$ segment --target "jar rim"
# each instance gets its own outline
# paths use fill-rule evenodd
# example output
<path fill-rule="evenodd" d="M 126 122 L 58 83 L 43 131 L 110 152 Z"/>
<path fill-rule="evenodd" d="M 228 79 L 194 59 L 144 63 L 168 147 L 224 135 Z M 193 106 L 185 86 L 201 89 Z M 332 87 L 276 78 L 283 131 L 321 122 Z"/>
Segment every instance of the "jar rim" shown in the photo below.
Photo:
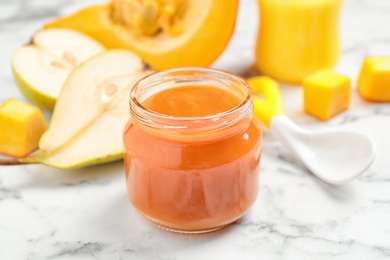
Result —
<path fill-rule="evenodd" d="M 188 128 L 188 122 L 197 122 L 198 125 L 208 125 L 207 122 L 213 123 L 213 125 L 218 126 L 217 121 L 222 121 L 219 119 L 224 118 L 233 117 L 228 124 L 227 122 L 219 126 L 226 125 L 232 125 L 253 114 L 253 95 L 252 90 L 248 83 L 241 77 L 230 72 L 218 69 L 201 67 L 180 67 L 152 73 L 140 79 L 133 87 L 130 93 L 130 109 L 133 115 L 134 115 L 143 123 L 154 127 L 168 129 L 183 129 Z M 187 117 L 173 116 L 156 112 L 143 106 L 141 101 L 137 98 L 137 92 L 141 87 L 149 84 L 154 79 L 165 79 L 164 75 L 171 74 L 176 73 L 183 76 L 188 75 L 196 75 L 196 73 L 203 73 L 227 79 L 240 85 L 246 91 L 239 104 L 232 108 L 225 111 L 210 115 L 203 116 Z M 163 121 L 165 123 L 159 127 L 157 127 L 158 123 Z M 152 120 L 155 124 L 157 121 L 157 125 L 152 123 Z M 235 118 L 234 115 L 238 115 Z"/>

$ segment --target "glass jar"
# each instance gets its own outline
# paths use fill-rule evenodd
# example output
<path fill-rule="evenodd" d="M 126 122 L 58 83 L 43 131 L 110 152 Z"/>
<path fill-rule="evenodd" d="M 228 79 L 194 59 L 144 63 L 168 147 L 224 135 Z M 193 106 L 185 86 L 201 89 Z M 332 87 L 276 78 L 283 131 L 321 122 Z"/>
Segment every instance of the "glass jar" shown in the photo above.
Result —
<path fill-rule="evenodd" d="M 331 69 L 336 65 L 339 59 L 341 51 L 340 42 L 340 13 L 343 0 L 258 0 L 258 4 L 260 17 L 259 22 L 259 28 L 256 46 L 256 55 L 255 64 L 257 69 L 263 74 L 278 80 L 291 83 L 301 83 L 304 77 L 321 69 Z"/>
<path fill-rule="evenodd" d="M 179 68 L 152 74 L 140 80 L 131 91 L 130 100 L 130 118 L 124 130 L 124 140 L 125 152 L 124 157 L 128 196 L 133 205 L 139 212 L 159 226 L 172 231 L 191 233 L 207 232 L 221 228 L 240 218 L 255 201 L 258 191 L 258 180 L 262 132 L 260 127 L 253 117 L 253 95 L 250 87 L 242 78 L 226 72 L 208 68 Z M 187 86 L 195 86 L 205 93 L 202 97 L 213 98 L 207 94 L 211 85 L 230 94 L 239 102 L 230 109 L 213 114 L 198 116 L 181 116 L 157 112 L 145 106 L 149 99 L 164 91 L 182 88 Z M 187 96 L 171 95 L 167 103 L 174 101 L 181 102 Z M 194 106 L 192 96 L 182 109 L 191 110 Z M 216 103 L 221 100 L 213 99 Z"/>

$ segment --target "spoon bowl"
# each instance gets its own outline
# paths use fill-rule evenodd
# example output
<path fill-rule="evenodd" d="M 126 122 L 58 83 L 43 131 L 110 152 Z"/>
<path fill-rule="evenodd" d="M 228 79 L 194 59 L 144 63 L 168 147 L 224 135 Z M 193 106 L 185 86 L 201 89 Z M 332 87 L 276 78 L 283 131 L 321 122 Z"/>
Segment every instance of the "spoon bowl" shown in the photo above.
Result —
<path fill-rule="evenodd" d="M 301 162 L 315 175 L 322 180 L 331 184 L 338 185 L 346 183 L 361 175 L 371 164 L 375 156 L 375 145 L 372 139 L 365 134 L 354 130 L 342 129 L 333 129 L 317 131 L 308 131 L 298 126 L 283 115 L 272 117 L 271 126 L 271 130 L 274 135 L 288 147 Z"/>
<path fill-rule="evenodd" d="M 372 139 L 365 134 L 354 130 L 342 129 L 329 129 L 318 131 L 308 131 L 298 126 L 288 119 L 284 112 L 283 101 L 277 83 L 269 77 L 261 76 L 250 79 L 249 82 L 254 93 L 263 95 L 264 101 L 254 96 L 254 111 L 255 115 L 286 147 L 290 149 L 299 160 L 316 176 L 320 179 L 328 183 L 336 185 L 343 184 L 352 180 L 363 174 L 370 165 L 374 159 L 376 151 L 375 145 Z"/>

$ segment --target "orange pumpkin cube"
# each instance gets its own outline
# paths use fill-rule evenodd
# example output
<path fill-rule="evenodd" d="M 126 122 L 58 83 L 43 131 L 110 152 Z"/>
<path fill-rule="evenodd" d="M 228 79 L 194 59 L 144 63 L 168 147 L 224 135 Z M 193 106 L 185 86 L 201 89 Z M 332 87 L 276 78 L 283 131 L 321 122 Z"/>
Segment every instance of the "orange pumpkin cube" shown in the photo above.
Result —
<path fill-rule="evenodd" d="M 385 56 L 381 57 L 369 57 L 364 60 L 358 79 L 357 83 L 357 87 L 358 91 L 363 98 L 370 101 L 386 102 L 390 102 L 390 56 Z"/>
<path fill-rule="evenodd" d="M 38 148 L 39 140 L 44 131 L 47 129 L 47 125 L 42 113 L 39 109 L 31 105 L 18 100 L 14 98 L 7 99 L 7 101 L 0 105 L 0 153 L 12 156 L 21 157 L 25 156 L 31 152 Z"/>
<path fill-rule="evenodd" d="M 332 117 L 349 108 L 351 96 L 351 81 L 349 77 L 341 75 L 331 70 L 322 70 L 304 78 L 303 82 L 304 104 L 304 111 L 324 121 L 328 120 Z"/>

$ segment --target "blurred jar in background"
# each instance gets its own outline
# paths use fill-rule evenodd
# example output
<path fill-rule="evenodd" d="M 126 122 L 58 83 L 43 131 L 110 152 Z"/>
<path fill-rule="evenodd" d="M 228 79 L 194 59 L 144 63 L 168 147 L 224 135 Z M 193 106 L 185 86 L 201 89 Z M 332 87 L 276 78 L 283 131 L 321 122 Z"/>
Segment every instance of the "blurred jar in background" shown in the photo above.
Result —
<path fill-rule="evenodd" d="M 256 68 L 263 74 L 270 76 L 277 80 L 292 83 L 300 83 L 304 77 L 320 69 L 327 68 L 333 68 L 337 63 L 341 53 L 340 46 L 340 14 L 343 0 L 258 0 L 259 8 L 259 29 L 256 46 Z"/>

